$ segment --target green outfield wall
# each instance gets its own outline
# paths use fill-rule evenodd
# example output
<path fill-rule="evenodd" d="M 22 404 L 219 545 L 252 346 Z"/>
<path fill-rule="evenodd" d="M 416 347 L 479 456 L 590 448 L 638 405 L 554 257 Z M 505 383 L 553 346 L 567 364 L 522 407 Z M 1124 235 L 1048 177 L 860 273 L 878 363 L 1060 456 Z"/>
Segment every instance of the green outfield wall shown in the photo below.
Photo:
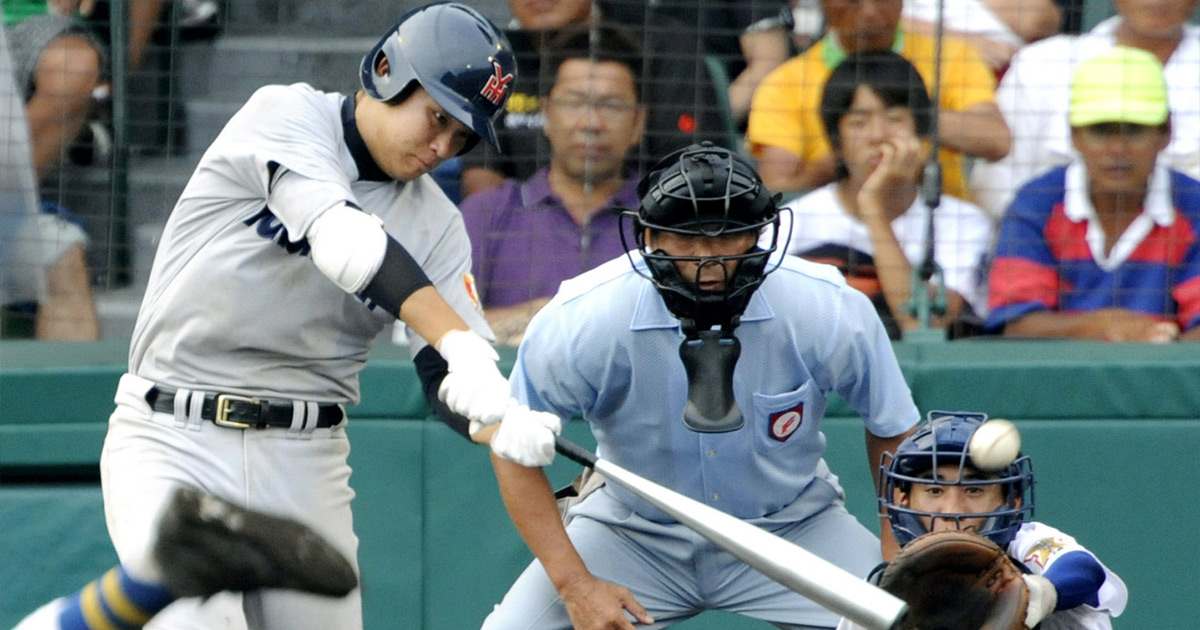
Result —
<path fill-rule="evenodd" d="M 1114 626 L 1124 630 L 1195 629 L 1200 618 L 1200 402 L 1200 347 L 986 340 L 945 343 L 899 343 L 895 350 L 920 409 L 972 409 L 1015 420 L 1035 465 L 1037 518 L 1074 535 L 1124 578 L 1130 590 L 1130 606 Z M 362 377 L 363 404 L 350 410 L 351 459 L 367 630 L 402 628 L 453 630 L 475 628 L 531 558 L 503 511 L 485 449 L 468 443 L 429 416 L 414 371 L 403 350 L 382 343 Z M 116 563 L 105 529 L 96 466 L 114 391 L 125 362 L 125 343 L 58 344 L 0 341 L 0 628 L 8 628 L 43 601 L 73 591 Z M 838 400 L 826 420 L 827 459 L 847 490 L 849 509 L 872 528 L 877 529 L 861 421 Z M 765 628 L 769 625 L 710 611 L 677 627 L 687 630 Z M 548 470 L 553 482 L 565 485 L 579 468 L 562 457 Z M 582 422 L 567 426 L 566 435 L 587 446 L 594 444 Z"/>

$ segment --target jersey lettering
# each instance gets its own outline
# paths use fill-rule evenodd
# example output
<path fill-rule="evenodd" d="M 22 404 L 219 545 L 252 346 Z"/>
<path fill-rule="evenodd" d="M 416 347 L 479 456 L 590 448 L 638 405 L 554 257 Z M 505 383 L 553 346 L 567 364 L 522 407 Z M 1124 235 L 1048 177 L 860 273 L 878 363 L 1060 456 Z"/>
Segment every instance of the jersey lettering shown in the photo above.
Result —
<path fill-rule="evenodd" d="M 254 228 L 258 236 L 273 242 L 286 250 L 288 254 L 298 254 L 302 256 L 307 256 L 311 248 L 306 238 L 294 242 L 290 239 L 286 228 L 265 205 L 257 214 L 243 221 L 244 225 Z"/>

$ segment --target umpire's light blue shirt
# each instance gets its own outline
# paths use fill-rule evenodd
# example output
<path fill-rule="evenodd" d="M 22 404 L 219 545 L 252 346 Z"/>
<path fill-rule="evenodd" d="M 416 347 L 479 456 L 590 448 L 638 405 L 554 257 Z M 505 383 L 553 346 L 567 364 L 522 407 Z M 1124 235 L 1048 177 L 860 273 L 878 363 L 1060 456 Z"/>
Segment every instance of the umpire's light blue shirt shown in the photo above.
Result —
<path fill-rule="evenodd" d="M 837 392 L 863 416 L 867 430 L 883 438 L 898 435 L 918 423 L 919 415 L 874 308 L 863 294 L 848 286 L 835 268 L 787 256 L 754 294 L 736 331 L 743 349 L 734 373 L 734 394 L 746 422 L 740 430 L 724 433 L 700 433 L 689 430 L 682 422 L 688 383 L 678 350 L 683 337 L 678 320 L 671 315 L 652 283 L 632 269 L 626 256 L 563 283 L 554 299 L 531 321 L 510 377 L 515 397 L 532 408 L 552 412 L 567 420 L 579 412 L 591 424 L 600 456 L 638 474 L 740 518 L 802 519 L 839 499 L 842 490 L 822 460 L 826 439 L 820 430 L 829 392 Z M 606 490 L 647 519 L 666 522 L 673 519 L 622 488 L 609 484 Z M 645 262 L 634 254 L 637 266 L 645 273 Z"/>

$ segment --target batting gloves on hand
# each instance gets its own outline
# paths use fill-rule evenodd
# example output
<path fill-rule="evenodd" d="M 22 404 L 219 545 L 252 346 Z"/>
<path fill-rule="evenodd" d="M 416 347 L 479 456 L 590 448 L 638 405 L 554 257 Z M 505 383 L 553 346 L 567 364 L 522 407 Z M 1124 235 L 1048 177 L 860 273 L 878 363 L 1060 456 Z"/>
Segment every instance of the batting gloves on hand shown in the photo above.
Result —
<path fill-rule="evenodd" d="M 436 347 L 448 365 L 448 373 L 441 382 L 438 393 L 440 399 L 454 412 L 470 419 L 469 432 L 472 436 L 485 426 L 498 422 L 503 418 L 510 399 L 510 388 L 507 380 L 500 372 L 496 364 L 499 358 L 492 345 L 473 331 L 453 330 L 442 336 Z"/>
<path fill-rule="evenodd" d="M 1054 611 L 1057 603 L 1057 591 L 1049 579 L 1036 575 L 1023 575 L 1022 577 L 1026 584 L 1029 595 L 1029 601 L 1026 612 L 1025 626 L 1032 629 L 1049 614 Z"/>
<path fill-rule="evenodd" d="M 552 463 L 555 453 L 555 437 L 561 433 L 561 420 L 557 415 L 546 412 L 534 411 L 523 405 L 513 404 L 509 408 L 491 441 L 491 449 L 498 457 L 529 467 L 543 467 Z"/>

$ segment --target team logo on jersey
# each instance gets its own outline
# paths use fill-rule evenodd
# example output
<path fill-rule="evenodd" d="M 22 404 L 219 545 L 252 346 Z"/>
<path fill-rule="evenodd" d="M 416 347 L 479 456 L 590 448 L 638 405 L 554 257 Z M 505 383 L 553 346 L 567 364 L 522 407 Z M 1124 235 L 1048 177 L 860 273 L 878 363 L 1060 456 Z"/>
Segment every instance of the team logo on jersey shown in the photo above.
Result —
<path fill-rule="evenodd" d="M 482 306 L 478 294 L 475 279 L 472 273 L 466 271 L 463 275 L 463 282 L 464 288 L 476 309 L 482 312 Z"/>
<path fill-rule="evenodd" d="M 782 442 L 787 440 L 801 426 L 803 417 L 803 402 L 790 409 L 771 414 L 769 418 L 769 432 L 771 437 L 776 440 Z"/>
<path fill-rule="evenodd" d="M 512 73 L 504 74 L 502 68 L 499 63 L 493 61 L 494 71 L 494 75 L 490 77 L 481 91 L 482 95 L 491 102 L 498 105 L 504 98 L 514 77 Z"/>
<path fill-rule="evenodd" d="M 1035 563 L 1044 570 L 1049 558 L 1065 546 L 1065 544 L 1061 539 L 1051 537 L 1043 539 L 1036 542 L 1030 549 L 1025 556 L 1023 561 L 1027 564 L 1031 562 Z"/>
<path fill-rule="evenodd" d="M 292 241 L 289 237 L 288 231 L 281 221 L 270 211 L 269 207 L 265 207 L 256 214 L 242 222 L 245 226 L 254 228 L 257 235 L 262 238 L 273 242 L 282 248 L 289 254 L 298 254 L 302 256 L 307 256 L 311 248 L 306 238 L 302 238 L 297 241 Z"/>

